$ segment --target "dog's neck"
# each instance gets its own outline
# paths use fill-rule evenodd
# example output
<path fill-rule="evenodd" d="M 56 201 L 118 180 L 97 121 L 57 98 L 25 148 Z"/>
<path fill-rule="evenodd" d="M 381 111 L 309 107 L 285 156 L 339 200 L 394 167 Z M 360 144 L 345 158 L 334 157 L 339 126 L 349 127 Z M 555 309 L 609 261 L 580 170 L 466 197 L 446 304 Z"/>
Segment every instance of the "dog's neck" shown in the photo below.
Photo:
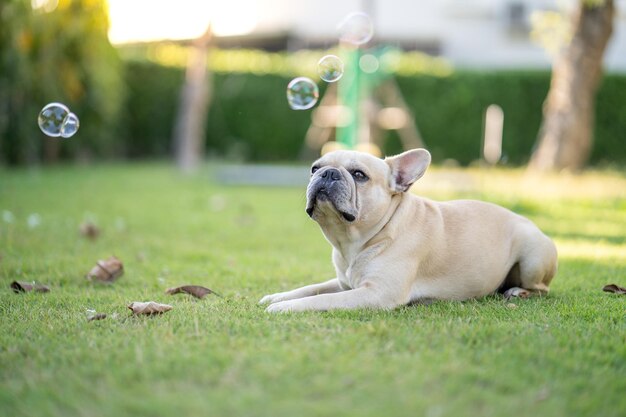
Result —
<path fill-rule="evenodd" d="M 349 263 L 371 243 L 391 219 L 405 197 L 405 193 L 393 195 L 391 203 L 385 213 L 372 226 L 365 228 L 339 221 L 333 222 L 332 227 L 327 224 L 320 223 L 323 233 L 335 250 L 339 252 L 344 259 Z"/>

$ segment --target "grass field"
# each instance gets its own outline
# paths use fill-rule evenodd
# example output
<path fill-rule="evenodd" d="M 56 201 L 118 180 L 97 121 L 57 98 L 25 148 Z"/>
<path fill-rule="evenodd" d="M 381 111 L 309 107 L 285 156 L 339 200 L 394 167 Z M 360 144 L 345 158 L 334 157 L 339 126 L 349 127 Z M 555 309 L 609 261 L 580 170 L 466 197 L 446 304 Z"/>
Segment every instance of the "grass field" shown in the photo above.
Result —
<path fill-rule="evenodd" d="M 164 164 L 143 164 L 0 171 L 0 416 L 345 416 L 626 416 L 626 297 L 602 292 L 608 282 L 626 286 L 626 178 L 623 172 L 597 172 L 579 176 L 528 178 L 519 171 L 432 171 L 413 190 L 434 198 L 475 197 L 499 203 L 531 218 L 556 241 L 560 254 L 560 270 L 546 298 L 515 301 L 516 309 L 497 296 L 466 302 L 443 302 L 394 310 L 268 315 L 257 303 L 261 296 L 332 277 L 330 249 L 315 224 L 304 214 L 304 189 L 225 187 L 211 181 L 209 168 L 193 178 L 183 178 Z M 96 260 L 115 254 L 125 263 L 125 275 L 112 285 L 97 285 L 83 279 Z M 223 295 L 202 300 L 163 294 L 167 287 L 189 283 L 204 285 Z M 170 303 L 174 310 L 157 317 L 131 317 L 127 303 L 148 300 Z M 15 279 L 50 284 L 51 293 L 13 294 L 8 285 Z M 79 236 L 78 227 L 85 220 L 94 221 L 104 232 L 95 242 Z M 87 309 L 110 314 L 106 320 L 87 322 Z"/>

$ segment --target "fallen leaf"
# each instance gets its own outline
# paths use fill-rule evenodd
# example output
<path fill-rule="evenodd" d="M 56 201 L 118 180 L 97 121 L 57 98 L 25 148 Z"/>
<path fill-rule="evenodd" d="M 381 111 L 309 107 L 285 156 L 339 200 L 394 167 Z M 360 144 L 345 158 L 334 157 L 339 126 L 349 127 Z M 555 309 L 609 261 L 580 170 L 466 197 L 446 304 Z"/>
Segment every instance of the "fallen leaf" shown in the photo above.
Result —
<path fill-rule="evenodd" d="M 80 226 L 79 230 L 81 235 L 92 240 L 95 240 L 100 234 L 100 230 L 94 223 L 90 222 L 85 222 L 80 225 Z"/>
<path fill-rule="evenodd" d="M 96 264 L 87 275 L 86 277 L 89 281 L 94 280 L 105 282 L 113 282 L 121 276 L 122 276 L 124 271 L 122 262 L 115 256 L 111 256 L 106 260 L 99 260 Z"/>
<path fill-rule="evenodd" d="M 165 304 L 161 304 L 151 301 L 147 302 L 133 302 L 128 305 L 128 308 L 135 314 L 145 314 L 149 315 L 156 314 L 160 314 L 168 311 L 174 308 L 170 305 Z"/>
<path fill-rule="evenodd" d="M 186 285 L 177 287 L 173 288 L 166 289 L 166 293 L 171 295 L 181 293 L 186 293 L 200 299 L 204 298 L 207 294 L 214 294 L 221 297 L 221 296 L 208 288 L 196 285 Z"/>
<path fill-rule="evenodd" d="M 506 303 L 506 307 L 512 309 L 516 309 L 518 306 L 516 304 L 512 303 L 508 303 L 507 305 Z"/>
<path fill-rule="evenodd" d="M 18 281 L 14 281 L 9 285 L 15 293 L 35 291 L 36 292 L 49 292 L 50 290 L 48 286 L 41 284 L 37 284 L 33 282 Z"/>
<path fill-rule="evenodd" d="M 89 322 L 92 321 L 101 320 L 106 318 L 108 314 L 104 313 L 97 313 L 93 315 L 91 315 L 89 316 L 87 321 Z"/>
<path fill-rule="evenodd" d="M 610 284 L 603 287 L 603 291 L 618 294 L 626 294 L 626 288 L 618 286 L 619 285 L 614 284 Z"/>

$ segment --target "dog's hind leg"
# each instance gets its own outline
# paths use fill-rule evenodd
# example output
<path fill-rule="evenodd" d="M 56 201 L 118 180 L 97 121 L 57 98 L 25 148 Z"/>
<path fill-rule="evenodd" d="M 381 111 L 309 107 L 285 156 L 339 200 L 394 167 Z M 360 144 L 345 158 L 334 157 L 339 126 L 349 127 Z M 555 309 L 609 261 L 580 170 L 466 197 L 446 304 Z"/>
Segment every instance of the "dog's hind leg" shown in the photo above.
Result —
<path fill-rule="evenodd" d="M 526 253 L 524 253 L 518 263 L 518 268 L 515 285 L 503 292 L 504 297 L 508 299 L 513 297 L 526 298 L 535 295 L 546 295 L 549 291 L 549 285 L 557 270 L 557 255 L 556 248 L 550 239 L 546 238 L 539 242 L 535 242 Z"/>

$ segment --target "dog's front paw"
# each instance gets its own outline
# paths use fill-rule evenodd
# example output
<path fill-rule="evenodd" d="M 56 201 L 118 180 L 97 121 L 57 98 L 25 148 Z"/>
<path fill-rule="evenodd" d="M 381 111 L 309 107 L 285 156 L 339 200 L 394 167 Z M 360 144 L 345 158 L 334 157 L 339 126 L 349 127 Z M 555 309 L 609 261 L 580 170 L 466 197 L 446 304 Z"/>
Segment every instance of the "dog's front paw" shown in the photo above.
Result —
<path fill-rule="evenodd" d="M 285 313 L 295 311 L 294 305 L 293 301 L 283 301 L 279 302 L 275 302 L 271 304 L 267 307 L 265 311 L 271 313 Z"/>
<path fill-rule="evenodd" d="M 276 294 L 271 294 L 263 296 L 261 299 L 258 303 L 259 305 L 268 304 L 274 303 L 282 300 L 283 298 L 283 294 L 285 293 L 274 293 Z"/>

